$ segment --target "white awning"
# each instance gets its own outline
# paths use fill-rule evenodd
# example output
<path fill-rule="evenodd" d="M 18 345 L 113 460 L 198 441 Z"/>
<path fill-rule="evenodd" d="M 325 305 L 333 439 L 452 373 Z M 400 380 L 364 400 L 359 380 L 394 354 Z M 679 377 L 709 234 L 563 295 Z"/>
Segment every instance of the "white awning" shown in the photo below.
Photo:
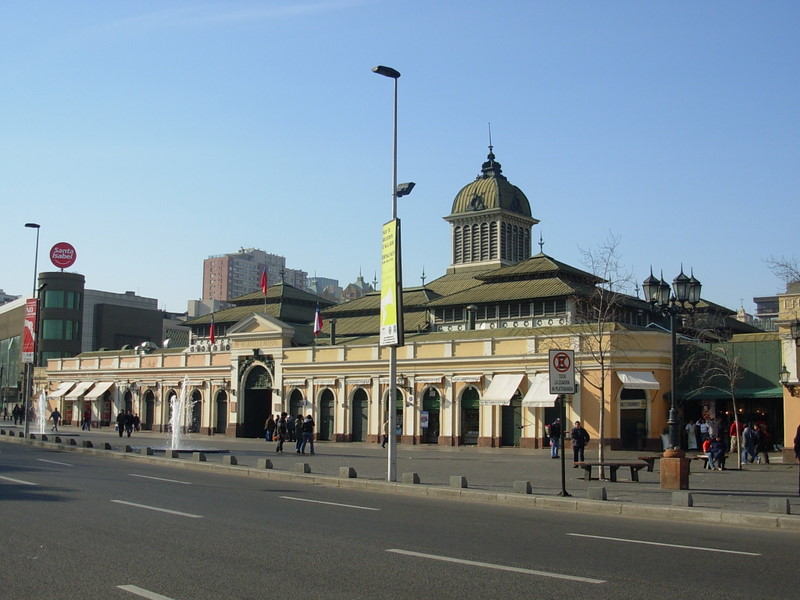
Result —
<path fill-rule="evenodd" d="M 480 405 L 509 405 L 511 400 L 524 376 L 523 374 L 499 374 L 494 376 L 486 392 L 480 400 Z"/>
<path fill-rule="evenodd" d="M 522 407 L 553 407 L 555 406 L 558 395 L 550 394 L 549 387 L 549 373 L 537 373 L 522 401 Z"/>
<path fill-rule="evenodd" d="M 114 385 L 113 382 L 98 382 L 95 386 L 91 391 L 85 394 L 85 400 L 96 400 L 106 392 L 110 387 Z"/>
<path fill-rule="evenodd" d="M 65 397 L 66 400 L 71 401 L 75 401 L 80 399 L 95 382 L 81 382 L 76 385 Z"/>
<path fill-rule="evenodd" d="M 57 389 L 52 392 L 48 394 L 48 398 L 52 398 L 55 399 L 60 398 L 70 389 L 75 385 L 75 382 L 62 382 Z"/>
<path fill-rule="evenodd" d="M 622 383 L 624 388 L 631 389 L 647 389 L 656 390 L 660 389 L 660 385 L 654 376 L 652 372 L 640 372 L 618 371 L 617 374 Z"/>

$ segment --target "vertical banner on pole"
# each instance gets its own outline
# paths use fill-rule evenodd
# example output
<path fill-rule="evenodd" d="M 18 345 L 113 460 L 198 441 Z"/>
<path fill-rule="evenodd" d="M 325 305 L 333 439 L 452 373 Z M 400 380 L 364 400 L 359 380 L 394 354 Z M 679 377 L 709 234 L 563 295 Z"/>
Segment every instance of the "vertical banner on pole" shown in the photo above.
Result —
<path fill-rule="evenodd" d="M 383 225 L 382 242 L 382 249 L 380 323 L 380 346 L 395 346 L 402 345 L 402 330 L 401 299 L 398 292 L 399 287 L 398 268 L 399 233 L 399 219 L 395 219 Z"/>
<path fill-rule="evenodd" d="M 22 340 L 22 363 L 34 363 L 34 358 L 37 330 L 37 302 L 36 298 L 26 299 L 24 326 Z"/>

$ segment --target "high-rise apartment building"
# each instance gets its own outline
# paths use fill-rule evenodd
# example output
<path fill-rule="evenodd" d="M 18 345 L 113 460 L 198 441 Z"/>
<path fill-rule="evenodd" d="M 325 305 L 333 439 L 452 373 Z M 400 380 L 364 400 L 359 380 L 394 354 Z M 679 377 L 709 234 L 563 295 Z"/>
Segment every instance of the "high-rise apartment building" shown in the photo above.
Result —
<path fill-rule="evenodd" d="M 307 284 L 307 273 L 300 270 L 285 268 L 285 257 L 264 252 L 263 250 L 252 248 L 241 248 L 238 252 L 212 256 L 204 260 L 203 269 L 203 300 L 217 300 L 226 301 L 260 289 L 261 274 L 266 267 L 269 286 L 284 282 L 303 290 Z"/>

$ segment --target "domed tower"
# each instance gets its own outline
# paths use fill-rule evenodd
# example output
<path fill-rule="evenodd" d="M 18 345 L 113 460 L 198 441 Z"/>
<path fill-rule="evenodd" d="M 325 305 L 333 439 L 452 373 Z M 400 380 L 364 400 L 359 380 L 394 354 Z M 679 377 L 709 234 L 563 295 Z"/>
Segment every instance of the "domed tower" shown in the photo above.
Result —
<path fill-rule="evenodd" d="M 487 161 L 483 163 L 481 173 L 475 180 L 462 188 L 453 201 L 451 214 L 443 218 L 451 224 L 451 264 L 447 272 L 453 273 L 463 269 L 490 268 L 511 265 L 531 257 L 531 228 L 540 221 L 532 217 L 529 201 L 521 190 L 509 182 L 502 172 L 500 163 L 496 162 L 490 145 Z"/>

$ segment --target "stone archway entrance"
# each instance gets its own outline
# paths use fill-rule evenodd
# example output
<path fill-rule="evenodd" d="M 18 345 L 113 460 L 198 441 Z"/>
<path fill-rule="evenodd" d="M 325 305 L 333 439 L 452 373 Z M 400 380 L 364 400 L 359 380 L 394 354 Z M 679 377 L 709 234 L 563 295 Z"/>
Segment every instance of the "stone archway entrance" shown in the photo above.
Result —
<path fill-rule="evenodd" d="M 228 397 L 226 391 L 220 391 L 216 400 L 216 425 L 214 433 L 221 434 L 225 434 L 226 432 L 228 416 Z"/>
<path fill-rule="evenodd" d="M 351 401 L 352 413 L 352 420 L 351 429 L 353 442 L 362 442 L 366 441 L 367 430 L 368 426 L 368 398 L 366 393 L 362 388 L 358 388 L 355 392 Z"/>
<path fill-rule="evenodd" d="M 141 425 L 143 430 L 152 430 L 153 428 L 155 412 L 155 397 L 152 390 L 147 390 L 144 397 L 144 418 Z"/>
<path fill-rule="evenodd" d="M 265 423 L 271 411 L 272 395 L 272 379 L 266 368 L 256 365 L 248 374 L 245 384 L 243 404 L 243 417 L 238 429 L 240 437 L 246 437 L 255 438 L 262 437 Z"/>

